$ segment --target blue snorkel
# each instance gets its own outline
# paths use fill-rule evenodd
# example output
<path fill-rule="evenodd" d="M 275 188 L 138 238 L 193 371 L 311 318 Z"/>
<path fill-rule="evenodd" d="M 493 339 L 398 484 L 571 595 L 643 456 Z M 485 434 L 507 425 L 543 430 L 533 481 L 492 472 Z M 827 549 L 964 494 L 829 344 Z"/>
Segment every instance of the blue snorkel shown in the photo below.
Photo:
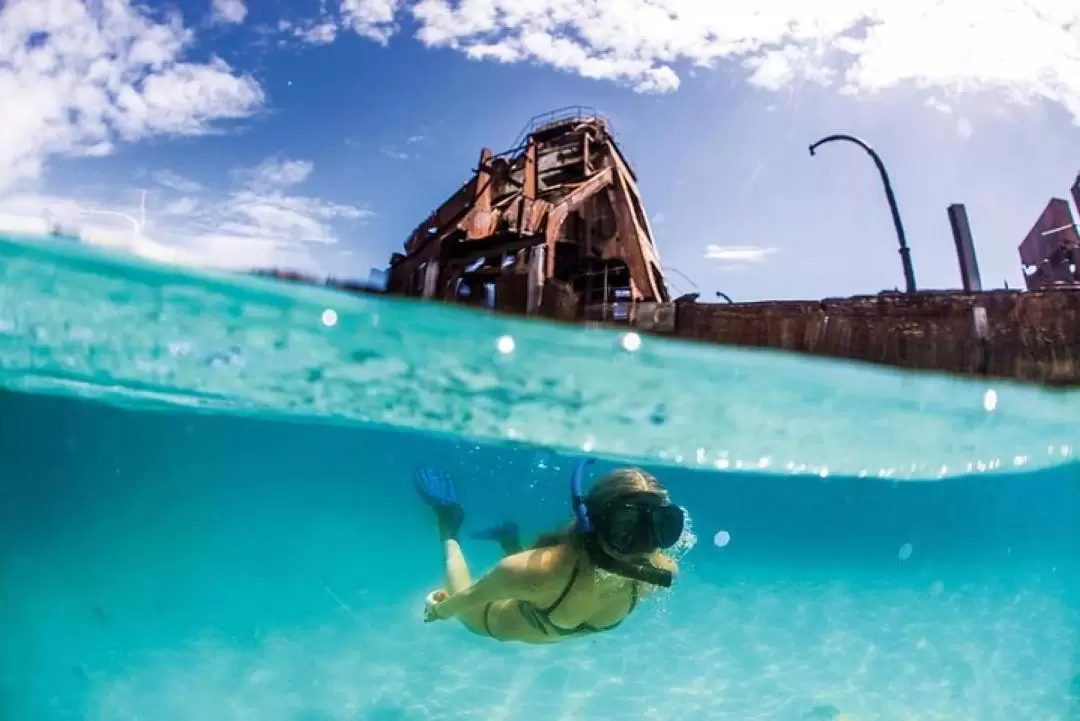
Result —
<path fill-rule="evenodd" d="M 587 502 L 582 489 L 585 467 L 594 463 L 594 459 L 587 458 L 578 462 L 571 480 L 571 503 L 576 522 L 577 530 L 585 535 L 594 531 L 588 515 Z"/>
<path fill-rule="evenodd" d="M 576 530 L 585 537 L 586 548 L 592 561 L 600 568 L 627 578 L 638 580 L 660 587 L 670 587 L 674 577 L 671 571 L 655 567 L 651 564 L 632 563 L 614 557 L 602 549 L 598 542 L 593 523 L 589 517 L 587 499 L 583 492 L 583 480 L 586 467 L 594 463 L 594 459 L 586 458 L 578 462 L 571 478 L 571 500 Z"/>

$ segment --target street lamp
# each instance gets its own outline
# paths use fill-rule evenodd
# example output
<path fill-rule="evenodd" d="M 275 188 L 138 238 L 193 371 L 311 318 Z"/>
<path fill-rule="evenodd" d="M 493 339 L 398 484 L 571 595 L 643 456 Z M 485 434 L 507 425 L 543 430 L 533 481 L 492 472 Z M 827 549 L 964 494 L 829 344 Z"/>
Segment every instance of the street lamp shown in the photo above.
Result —
<path fill-rule="evenodd" d="M 881 177 L 897 235 L 907 292 L 911 293 L 916 291 L 916 284 L 914 272 L 904 230 L 896 200 L 888 173 L 883 162 L 880 157 L 872 147 L 864 141 L 854 136 L 843 134 L 829 135 L 809 146 L 810 155 L 814 157 L 817 147 L 835 141 L 845 141 L 858 145 L 873 159 Z"/>

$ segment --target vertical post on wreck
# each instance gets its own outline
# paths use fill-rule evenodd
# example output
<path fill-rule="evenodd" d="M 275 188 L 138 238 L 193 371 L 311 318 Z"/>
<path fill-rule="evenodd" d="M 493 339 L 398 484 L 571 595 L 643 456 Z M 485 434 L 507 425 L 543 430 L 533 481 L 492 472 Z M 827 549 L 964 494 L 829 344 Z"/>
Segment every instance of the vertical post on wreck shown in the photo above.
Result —
<path fill-rule="evenodd" d="M 492 151 L 487 148 L 482 148 L 473 190 L 473 205 L 477 210 L 490 211 L 492 203 L 493 192 L 491 167 Z"/>
<path fill-rule="evenodd" d="M 422 295 L 423 299 L 430 299 L 434 297 L 437 289 L 440 270 L 440 265 L 438 259 L 431 259 L 426 265 L 424 269 Z"/>
<path fill-rule="evenodd" d="M 978 293 L 982 292 L 981 279 L 966 209 L 963 204 L 953 204 L 948 207 L 947 212 L 956 248 L 963 290 L 969 293 Z M 977 300 L 971 308 L 972 322 L 972 331 L 975 339 L 974 370 L 977 374 L 986 375 L 989 363 L 989 326 L 987 309 L 983 303 Z"/>
<path fill-rule="evenodd" d="M 527 200 L 532 200 L 536 199 L 538 191 L 537 150 L 536 142 L 530 138 L 524 156 L 523 181 L 523 197 Z"/>
<path fill-rule="evenodd" d="M 980 274 L 971 231 L 965 206 L 961 204 L 953 204 L 948 207 L 947 212 L 955 244 L 961 276 L 962 286 L 965 292 L 978 292 L 982 290 Z"/>
<path fill-rule="evenodd" d="M 527 289 L 526 310 L 527 314 L 534 314 L 541 308 L 545 276 L 545 255 L 546 247 L 543 243 L 528 249 L 529 257 L 527 275 Z"/>

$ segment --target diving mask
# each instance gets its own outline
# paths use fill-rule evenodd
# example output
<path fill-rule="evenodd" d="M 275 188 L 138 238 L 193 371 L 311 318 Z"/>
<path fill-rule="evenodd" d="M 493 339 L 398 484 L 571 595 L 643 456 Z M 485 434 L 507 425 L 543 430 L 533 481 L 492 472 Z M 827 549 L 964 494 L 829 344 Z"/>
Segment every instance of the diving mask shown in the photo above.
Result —
<path fill-rule="evenodd" d="M 680 507 L 672 504 L 658 494 L 649 492 L 636 492 L 622 497 L 598 509 L 591 515 L 597 531 L 607 545 L 617 553 L 630 555 L 647 553 L 655 550 L 669 548 L 677 543 L 682 534 L 685 523 L 685 514 Z"/>

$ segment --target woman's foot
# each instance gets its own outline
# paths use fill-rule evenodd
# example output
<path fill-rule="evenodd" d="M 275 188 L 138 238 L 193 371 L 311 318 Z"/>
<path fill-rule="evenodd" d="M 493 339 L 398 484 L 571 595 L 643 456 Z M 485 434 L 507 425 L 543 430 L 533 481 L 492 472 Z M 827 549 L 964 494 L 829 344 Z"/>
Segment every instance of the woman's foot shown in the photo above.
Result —
<path fill-rule="evenodd" d="M 520 552 L 523 548 L 521 541 L 520 528 L 515 522 L 507 521 L 499 525 L 472 533 L 470 537 L 480 540 L 496 540 L 506 555 L 512 555 Z"/>
<path fill-rule="evenodd" d="M 455 486 L 450 478 L 445 472 L 435 469 L 417 466 L 413 469 L 414 486 L 424 502 L 435 512 L 440 534 L 443 539 L 457 539 L 464 517 L 464 511 L 459 501 Z"/>

